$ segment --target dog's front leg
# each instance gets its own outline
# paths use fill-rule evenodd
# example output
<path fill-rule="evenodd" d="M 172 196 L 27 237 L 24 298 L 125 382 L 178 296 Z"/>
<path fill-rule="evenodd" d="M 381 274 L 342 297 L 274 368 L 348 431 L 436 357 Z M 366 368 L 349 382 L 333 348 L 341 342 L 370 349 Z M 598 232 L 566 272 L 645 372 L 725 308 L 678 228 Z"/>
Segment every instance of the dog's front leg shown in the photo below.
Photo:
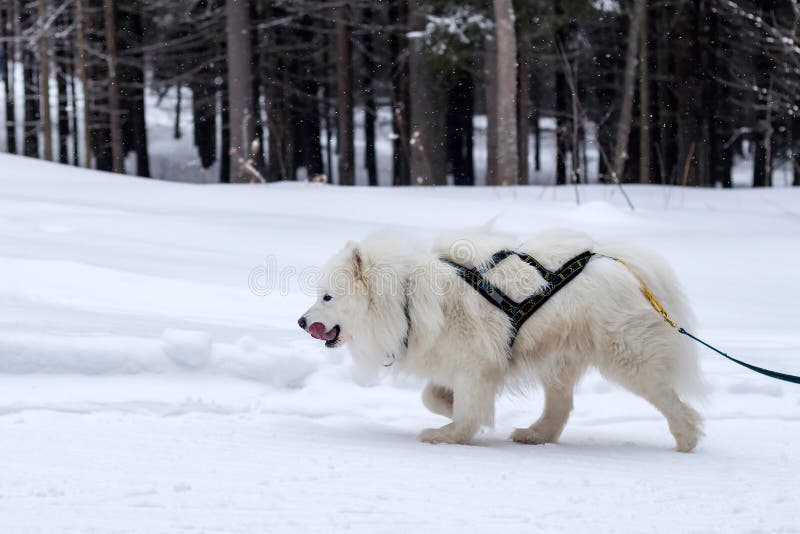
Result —
<path fill-rule="evenodd" d="M 468 443 L 482 424 L 489 424 L 493 423 L 495 393 L 496 389 L 493 383 L 482 377 L 478 377 L 471 379 L 461 379 L 453 389 L 453 422 L 440 428 L 431 428 L 423 430 L 418 437 L 420 441 L 431 443 L 441 443 L 464 444 Z"/>
<path fill-rule="evenodd" d="M 454 398 L 453 391 L 449 388 L 432 383 L 428 383 L 422 393 L 422 400 L 424 405 L 432 412 L 452 419 L 453 415 L 453 408 Z"/>

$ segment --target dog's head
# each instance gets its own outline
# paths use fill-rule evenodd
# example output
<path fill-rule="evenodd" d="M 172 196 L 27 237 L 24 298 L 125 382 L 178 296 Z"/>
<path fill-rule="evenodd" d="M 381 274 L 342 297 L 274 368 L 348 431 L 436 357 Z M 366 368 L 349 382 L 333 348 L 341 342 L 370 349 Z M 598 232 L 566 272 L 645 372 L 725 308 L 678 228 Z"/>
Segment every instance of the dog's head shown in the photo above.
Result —
<path fill-rule="evenodd" d="M 365 261 L 358 245 L 350 241 L 344 249 L 329 261 L 320 280 L 317 291 L 317 299 L 314 305 L 309 308 L 298 321 L 299 326 L 308 332 L 311 336 L 324 342 L 326 347 L 333 348 L 341 346 L 351 339 L 360 322 L 367 312 L 369 302 L 368 289 L 365 277 Z"/>
<path fill-rule="evenodd" d="M 408 312 L 409 298 L 416 291 L 411 279 L 417 265 L 426 265 L 424 256 L 414 244 L 403 237 L 392 234 L 374 234 L 358 244 L 350 242 L 327 263 L 319 284 L 316 303 L 302 315 L 297 323 L 307 332 L 330 348 L 339 347 L 346 344 L 355 361 L 363 370 L 379 369 L 389 357 L 403 354 L 411 327 Z M 423 299 L 414 296 L 415 306 L 420 306 Z M 435 312 L 426 312 L 428 316 L 434 316 L 430 322 L 436 324 Z M 421 326 L 416 329 L 418 335 L 425 329 Z M 432 298 L 425 298 L 425 302 L 433 302 Z"/>

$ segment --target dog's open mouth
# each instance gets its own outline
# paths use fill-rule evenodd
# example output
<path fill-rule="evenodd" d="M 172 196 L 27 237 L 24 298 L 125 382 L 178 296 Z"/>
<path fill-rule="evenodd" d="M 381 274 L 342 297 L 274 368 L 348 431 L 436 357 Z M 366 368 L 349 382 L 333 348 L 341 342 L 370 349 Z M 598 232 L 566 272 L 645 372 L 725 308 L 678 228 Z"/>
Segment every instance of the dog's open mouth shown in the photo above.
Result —
<path fill-rule="evenodd" d="M 326 335 L 326 339 L 325 346 L 329 348 L 335 348 L 339 343 L 340 327 L 336 324 Z"/>
<path fill-rule="evenodd" d="M 326 347 L 332 348 L 338 346 L 340 331 L 340 327 L 337 325 L 326 331 L 325 327 L 321 322 L 316 322 L 308 327 L 308 332 L 316 339 L 325 341 Z"/>

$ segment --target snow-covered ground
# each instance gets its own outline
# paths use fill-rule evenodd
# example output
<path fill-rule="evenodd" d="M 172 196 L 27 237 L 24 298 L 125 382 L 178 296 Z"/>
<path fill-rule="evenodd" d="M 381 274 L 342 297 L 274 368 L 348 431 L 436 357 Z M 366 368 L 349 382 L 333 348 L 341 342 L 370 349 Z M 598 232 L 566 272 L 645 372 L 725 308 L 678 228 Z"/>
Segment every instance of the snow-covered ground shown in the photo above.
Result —
<path fill-rule="evenodd" d="M 299 330 L 294 321 L 311 301 L 309 282 L 320 263 L 347 241 L 384 227 L 400 228 L 426 239 L 441 229 L 483 222 L 499 214 L 498 227 L 522 232 L 554 225 L 632 240 L 659 250 L 675 265 L 703 323 L 700 333 L 712 342 L 759 365 L 800 374 L 800 189 L 722 191 L 627 187 L 638 211 L 630 212 L 616 187 L 583 186 L 577 191 L 572 187 L 393 189 L 340 188 L 297 183 L 262 186 L 187 185 L 92 172 L 0 154 L 0 533 L 340 532 L 800 532 L 800 496 L 796 476 L 800 458 L 800 387 L 763 378 L 706 351 L 701 362 L 713 389 L 704 407 L 707 436 L 694 454 L 677 454 L 663 418 L 643 401 L 591 374 L 579 386 L 575 412 L 559 444 L 531 447 L 508 442 L 510 430 L 534 421 L 542 404 L 539 393 L 500 401 L 495 428 L 480 435 L 474 446 L 425 445 L 414 441 L 419 429 L 445 423 L 420 405 L 418 381 L 386 377 L 375 385 L 358 376 L 344 352 L 326 350 Z"/>

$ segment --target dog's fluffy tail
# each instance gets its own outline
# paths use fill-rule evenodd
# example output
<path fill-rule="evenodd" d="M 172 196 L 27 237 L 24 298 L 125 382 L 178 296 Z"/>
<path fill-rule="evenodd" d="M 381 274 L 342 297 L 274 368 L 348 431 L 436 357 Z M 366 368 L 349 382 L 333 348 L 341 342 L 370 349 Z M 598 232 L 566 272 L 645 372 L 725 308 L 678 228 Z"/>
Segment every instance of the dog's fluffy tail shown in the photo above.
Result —
<path fill-rule="evenodd" d="M 624 260 L 628 265 L 646 284 L 650 290 L 662 304 L 669 315 L 678 325 L 689 331 L 693 331 L 697 322 L 676 275 L 665 259 L 654 253 L 628 244 L 610 243 L 597 246 L 595 250 L 599 253 Z M 700 372 L 698 357 L 698 348 L 692 340 L 685 336 L 679 335 L 679 349 L 675 355 L 675 374 L 673 383 L 676 391 L 683 398 L 703 399 L 708 388 Z M 620 264 L 619 269 L 625 268 Z"/>

